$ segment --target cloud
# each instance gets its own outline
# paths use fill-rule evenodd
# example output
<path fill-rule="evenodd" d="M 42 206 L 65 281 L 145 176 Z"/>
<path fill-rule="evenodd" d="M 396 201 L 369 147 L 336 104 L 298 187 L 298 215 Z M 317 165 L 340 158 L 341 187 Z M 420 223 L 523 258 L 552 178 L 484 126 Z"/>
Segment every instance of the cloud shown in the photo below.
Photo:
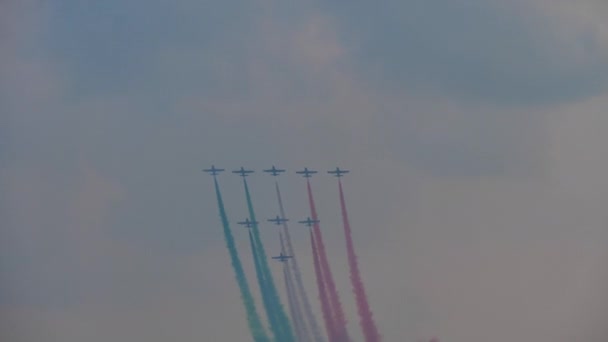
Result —
<path fill-rule="evenodd" d="M 24 301 L 30 303 L 41 303 L 45 305 L 58 305 L 71 303 L 73 299 L 82 299 L 86 294 L 80 292 L 88 288 L 99 289 L 100 279 L 94 273 L 102 271 L 107 260 L 106 256 L 111 253 L 112 245 L 104 232 L 111 206 L 123 196 L 122 189 L 117 185 L 105 179 L 85 165 L 75 177 L 62 177 L 55 174 L 56 170 L 48 167 L 37 171 L 26 168 L 5 169 L 1 176 L 6 191 L 3 198 L 4 220 L 8 226 L 3 235 L 3 271 L 4 278 L 1 302 L 10 303 Z"/>
<path fill-rule="evenodd" d="M 475 1 L 464 4 L 444 1 L 430 3 L 422 1 L 392 1 L 379 7 L 360 1 L 346 8 L 333 2 L 325 6 L 337 19 L 340 35 L 356 57 L 356 65 L 376 80 L 379 86 L 395 92 L 421 93 L 435 91 L 463 101 L 493 103 L 502 106 L 515 106 L 569 102 L 604 92 L 608 83 L 608 66 L 606 62 L 608 35 L 596 29 L 603 22 L 597 17 L 592 21 L 573 20 L 572 16 L 563 21 L 551 9 L 554 3 L 540 5 L 536 2 L 513 2 L 506 4 L 495 1 Z"/>
<path fill-rule="evenodd" d="M 215 258 L 223 249 L 209 250 L 207 254 L 167 260 L 157 259 L 148 251 L 133 249 L 132 245 L 128 251 L 120 251 L 106 281 L 111 283 L 100 298 L 86 298 L 67 307 L 15 306 L 3 305 L 0 314 L 3 318 L 0 328 L 7 341 L 36 341 L 43 338 L 55 341 L 75 341 L 85 339 L 92 341 L 101 341 L 110 338 L 137 341 L 165 341 L 170 338 L 185 341 L 198 341 L 201 337 L 216 340 L 227 338 L 240 341 L 248 337 L 245 315 L 238 300 L 233 301 L 230 294 L 238 292 L 230 271 L 228 259 Z M 205 275 L 207 271 L 214 276 Z"/>
<path fill-rule="evenodd" d="M 354 170 L 344 183 L 363 273 L 375 314 L 386 340 L 411 340 L 432 334 L 449 341 L 506 340 L 571 341 L 582 335 L 589 341 L 604 341 L 596 322 L 606 310 L 603 293 L 605 248 L 603 135 L 605 96 L 587 97 L 601 90 L 584 77 L 587 70 L 601 70 L 600 32 L 597 50 L 579 49 L 584 43 L 560 37 L 562 32 L 575 36 L 590 27 L 563 6 L 544 16 L 544 5 L 476 3 L 478 13 L 445 3 L 460 17 L 414 1 L 377 10 L 387 19 L 376 23 L 368 6 L 329 12 L 315 4 L 256 2 L 248 7 L 181 0 L 170 5 L 152 1 L 145 9 L 135 0 L 88 7 L 63 2 L 42 11 L 21 10 L 32 32 L 10 43 L 10 56 L 0 66 L 9 78 L 2 78 L 0 88 L 9 90 L 7 110 L 10 130 L 0 169 L 0 215 L 4 229 L 0 263 L 2 278 L 2 331 L 16 341 L 51 336 L 63 341 L 90 340 L 247 339 L 246 325 L 222 239 L 210 180 L 199 171 L 206 166 L 263 168 L 274 163 L 291 171 L 306 166 L 323 170 L 336 165 Z M 356 311 L 349 284 L 334 179 L 317 177 L 313 184 L 333 266 L 354 336 Z M 307 215 L 302 179 L 290 173 L 281 179 L 289 217 L 294 221 Z M 257 174 L 250 182 L 259 218 L 276 216 L 272 180 Z M 246 214 L 241 182 L 225 174 L 220 178 L 232 222 Z M 306 232 L 294 227 L 293 234 L 311 292 L 315 293 Z M 568 73 L 580 76 L 581 94 L 561 92 Z M 262 231 L 269 251 L 278 249 L 278 241 L 271 230 Z M 400 40 L 422 47 L 412 53 L 391 42 Z M 245 261 L 247 238 L 234 228 Z M 531 70 L 554 53 L 557 63 Z M 518 88 L 508 94 L 498 92 L 510 87 Z M 471 79 L 461 76 L 474 68 Z"/>

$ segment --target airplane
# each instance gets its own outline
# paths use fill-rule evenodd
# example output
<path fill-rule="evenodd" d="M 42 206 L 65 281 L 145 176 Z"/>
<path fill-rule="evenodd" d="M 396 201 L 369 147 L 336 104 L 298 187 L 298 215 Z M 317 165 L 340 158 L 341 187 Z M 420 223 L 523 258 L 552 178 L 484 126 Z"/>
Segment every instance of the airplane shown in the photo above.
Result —
<path fill-rule="evenodd" d="M 309 170 L 307 169 L 309 168 L 304 168 L 304 170 L 302 171 L 296 171 L 296 174 L 303 174 L 303 177 L 307 178 L 311 178 L 312 176 L 310 175 L 317 173 L 317 171 Z"/>
<path fill-rule="evenodd" d="M 309 227 L 310 227 L 314 224 L 316 224 L 320 222 L 317 218 L 317 220 L 314 220 L 309 217 L 307 219 L 302 221 L 298 221 L 298 223 L 304 224 Z"/>
<path fill-rule="evenodd" d="M 337 177 L 341 177 L 345 174 L 349 173 L 351 171 L 347 170 L 342 170 L 338 167 L 335 167 L 337 168 L 333 171 L 328 171 L 329 174 L 332 174 Z"/>
<path fill-rule="evenodd" d="M 279 256 L 275 256 L 271 258 L 273 259 L 276 259 L 280 261 L 281 262 L 286 262 L 287 259 L 292 258 L 292 256 L 287 256 L 282 253 L 284 252 L 281 252 Z"/>
<path fill-rule="evenodd" d="M 235 170 L 231 172 L 237 174 L 238 174 L 242 177 L 246 177 L 249 174 L 253 173 L 255 171 L 251 170 L 245 170 L 244 167 L 242 167 L 238 170 Z"/>
<path fill-rule="evenodd" d="M 284 218 L 282 218 L 277 215 L 275 218 L 269 219 L 267 221 L 275 223 L 276 225 L 280 225 L 285 222 L 289 221 L 288 219 Z"/>
<path fill-rule="evenodd" d="M 264 172 L 271 173 L 272 176 L 278 176 L 280 173 L 285 172 L 285 169 L 278 169 L 273 165 L 271 169 L 267 169 L 262 171 Z"/>
<path fill-rule="evenodd" d="M 209 173 L 213 176 L 215 176 L 221 172 L 225 170 L 226 169 L 219 169 L 214 167 L 216 166 L 212 165 L 213 166 L 209 169 L 204 169 L 203 172 Z"/>
<path fill-rule="evenodd" d="M 256 225 L 259 223 L 256 221 L 250 221 L 250 219 L 248 218 L 246 218 L 245 221 L 236 222 L 238 223 L 236 224 L 247 226 L 245 227 L 250 228 L 254 225 Z"/>

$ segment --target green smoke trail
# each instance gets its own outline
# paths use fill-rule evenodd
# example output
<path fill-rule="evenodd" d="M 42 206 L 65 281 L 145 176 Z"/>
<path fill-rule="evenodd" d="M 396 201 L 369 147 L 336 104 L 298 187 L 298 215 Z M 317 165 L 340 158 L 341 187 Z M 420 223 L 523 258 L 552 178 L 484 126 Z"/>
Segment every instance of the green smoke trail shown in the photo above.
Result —
<path fill-rule="evenodd" d="M 234 239 L 228 221 L 226 212 L 217 180 L 214 177 L 214 182 L 220 217 L 222 222 L 224 235 L 227 248 L 229 252 L 236 279 L 241 293 L 241 297 L 247 314 L 247 319 L 250 331 L 254 341 L 257 342 L 271 342 L 263 327 L 259 316 L 255 307 L 255 305 L 235 244 Z"/>
<path fill-rule="evenodd" d="M 250 229 L 249 234 L 250 245 L 252 253 L 252 257 L 254 261 L 255 270 L 258 281 L 258 284 L 260 288 L 262 300 L 268 317 L 268 320 L 270 324 L 270 328 L 274 336 L 276 341 L 282 341 L 282 328 L 280 324 L 277 320 L 276 312 L 274 310 L 271 297 L 268 290 L 265 277 L 263 273 L 261 264 L 258 252 L 256 248 L 251 230 Z"/>
<path fill-rule="evenodd" d="M 264 275 L 266 284 L 271 301 L 274 307 L 278 322 L 282 328 L 284 334 L 280 342 L 291 342 L 295 340 L 292 328 L 286 313 L 280 301 L 268 263 L 266 255 L 260 236 L 256 221 L 255 214 L 247 182 L 245 178 L 243 179 L 247 203 L 250 219 L 252 223 L 252 228 L 254 240 L 259 258 L 262 271 Z"/>

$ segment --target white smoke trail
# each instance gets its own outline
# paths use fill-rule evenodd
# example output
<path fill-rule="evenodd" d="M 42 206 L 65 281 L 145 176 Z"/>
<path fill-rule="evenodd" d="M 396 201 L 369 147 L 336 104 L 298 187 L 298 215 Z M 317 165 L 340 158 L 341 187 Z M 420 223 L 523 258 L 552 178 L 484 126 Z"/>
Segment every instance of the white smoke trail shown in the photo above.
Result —
<path fill-rule="evenodd" d="M 283 221 L 283 231 L 285 235 L 286 251 L 289 255 L 293 256 L 289 263 L 291 265 L 295 281 L 297 292 L 302 302 L 305 315 L 313 336 L 315 342 L 325 342 L 324 338 L 314 315 L 304 287 L 301 274 L 293 248 L 287 223 Z M 275 184 L 276 192 L 279 205 L 280 214 L 282 218 L 285 218 L 285 213 L 280 192 L 278 181 Z"/>
<path fill-rule="evenodd" d="M 284 262 L 283 269 L 284 278 L 288 300 L 290 311 L 298 342 L 306 342 L 310 341 L 310 337 L 302 313 L 295 290 L 290 269 L 288 264 Z M 281 232 L 279 232 L 281 245 L 281 252 L 286 255 L 285 251 L 284 240 Z"/>

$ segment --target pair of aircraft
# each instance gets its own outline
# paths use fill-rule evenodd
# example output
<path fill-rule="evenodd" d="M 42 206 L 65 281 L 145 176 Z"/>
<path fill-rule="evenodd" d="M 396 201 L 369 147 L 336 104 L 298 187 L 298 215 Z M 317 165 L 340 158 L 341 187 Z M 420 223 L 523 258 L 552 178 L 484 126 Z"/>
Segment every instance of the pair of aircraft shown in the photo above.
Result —
<path fill-rule="evenodd" d="M 263 170 L 263 172 L 269 173 L 273 176 L 277 176 L 286 171 L 285 169 L 277 169 L 273 164 L 272 168 Z M 342 170 L 337 166 L 335 170 L 327 171 L 327 173 L 331 174 L 337 177 L 341 177 L 345 174 L 349 173 L 349 170 Z M 311 178 L 313 174 L 319 173 L 316 171 L 305 168 L 301 171 L 296 171 L 296 174 L 300 174 L 307 178 Z M 240 169 L 232 171 L 232 173 L 238 174 L 243 177 L 245 177 L 254 172 L 253 170 L 247 170 L 242 167 Z M 209 173 L 213 176 L 217 175 L 221 172 L 226 170 L 224 169 L 220 169 L 213 166 L 209 169 L 205 169 L 202 171 Z"/>
<path fill-rule="evenodd" d="M 339 178 L 346 174 L 350 172 L 349 170 L 343 170 L 338 167 L 337 166 L 335 170 L 332 170 L 326 172 L 329 174 L 331 174 Z M 311 178 L 313 174 L 315 174 L 318 172 L 313 170 L 309 170 L 308 168 L 304 168 L 304 170 L 300 171 L 296 171 L 296 174 L 300 174 L 304 176 L 303 177 L 307 178 Z"/>
<path fill-rule="evenodd" d="M 332 174 L 337 177 L 341 177 L 345 174 L 349 173 L 351 171 L 347 170 L 342 170 L 338 167 L 337 166 L 335 170 L 333 170 L 327 171 L 328 174 Z M 317 174 L 317 171 L 311 170 L 305 167 L 303 171 L 297 171 L 294 173 L 303 175 L 303 177 L 307 178 L 311 178 L 313 174 Z"/>
<path fill-rule="evenodd" d="M 247 228 L 251 228 L 253 225 L 257 225 L 259 223 L 256 221 L 252 221 L 251 222 L 249 218 L 247 218 L 243 221 L 237 222 L 237 224 L 243 225 L 247 227 Z M 285 222 L 289 221 L 288 219 L 284 218 L 282 218 L 277 215 L 275 218 L 269 219 L 266 221 L 275 223 L 276 225 L 280 225 Z"/>

